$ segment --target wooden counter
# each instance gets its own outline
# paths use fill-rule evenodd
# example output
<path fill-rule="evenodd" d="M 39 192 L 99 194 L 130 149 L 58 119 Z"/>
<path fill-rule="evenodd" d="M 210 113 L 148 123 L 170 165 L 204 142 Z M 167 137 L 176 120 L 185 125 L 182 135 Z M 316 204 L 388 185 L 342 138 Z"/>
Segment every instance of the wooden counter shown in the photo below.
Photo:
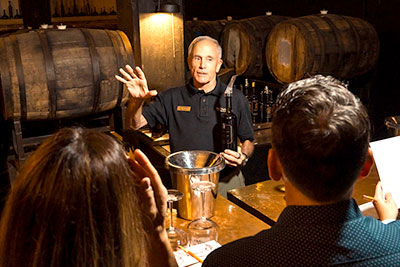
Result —
<path fill-rule="evenodd" d="M 252 214 L 270 225 L 274 225 L 283 209 L 285 208 L 286 204 L 284 197 L 284 193 L 282 190 L 284 184 L 280 181 L 268 180 L 240 188 L 231 190 L 228 193 L 228 199 Z M 379 179 L 379 177 L 375 166 L 374 165 L 369 176 L 358 180 L 355 185 L 353 196 L 359 206 L 360 205 L 370 201 L 361 196 L 364 195 L 374 196 L 375 188 L 376 184 Z"/>
<path fill-rule="evenodd" d="M 219 195 L 217 196 L 216 202 L 216 206 L 215 215 L 211 219 L 217 223 L 219 227 L 219 238 L 218 242 L 221 244 L 225 244 L 241 238 L 253 235 L 263 230 L 271 228 L 270 226 L 244 210 L 226 199 Z M 175 222 L 175 226 L 186 231 L 187 226 L 190 222 L 190 220 L 180 219 L 182 218 L 177 218 Z"/>

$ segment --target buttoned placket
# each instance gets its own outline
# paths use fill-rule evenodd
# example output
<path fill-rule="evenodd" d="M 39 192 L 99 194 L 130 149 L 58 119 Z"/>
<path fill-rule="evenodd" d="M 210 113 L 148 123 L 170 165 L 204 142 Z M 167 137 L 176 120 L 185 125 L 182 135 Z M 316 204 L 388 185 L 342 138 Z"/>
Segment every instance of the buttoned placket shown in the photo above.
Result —
<path fill-rule="evenodd" d="M 202 95 L 200 98 L 200 117 L 208 117 L 208 99 L 206 95 Z"/>

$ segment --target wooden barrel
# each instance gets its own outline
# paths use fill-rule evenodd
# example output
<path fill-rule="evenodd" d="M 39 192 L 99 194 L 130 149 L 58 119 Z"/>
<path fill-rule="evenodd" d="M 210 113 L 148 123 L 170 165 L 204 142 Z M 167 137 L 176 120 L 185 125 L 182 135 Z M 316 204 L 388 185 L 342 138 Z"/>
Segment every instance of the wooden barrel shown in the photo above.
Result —
<path fill-rule="evenodd" d="M 83 116 L 110 110 L 123 104 L 127 101 L 129 94 L 122 84 L 114 78 L 119 68 L 127 64 L 134 66 L 134 62 L 131 45 L 126 35 L 120 31 L 76 28 L 74 29 L 59 30 L 53 29 L 32 31 L 16 35 L 0 38 L 0 63 L 2 111 L 5 119 L 37 120 L 54 119 Z"/>
<path fill-rule="evenodd" d="M 221 38 L 223 53 L 224 66 L 227 68 L 234 68 L 238 75 L 243 75 L 247 77 L 262 78 L 268 70 L 265 61 L 265 47 L 268 35 L 274 26 L 281 21 L 288 19 L 287 17 L 271 15 L 269 16 L 260 16 L 234 21 L 228 24 L 223 31 Z"/>
<path fill-rule="evenodd" d="M 199 36 L 207 35 L 219 41 L 220 41 L 221 34 L 228 21 L 226 20 L 204 21 L 206 20 L 195 20 L 191 21 L 185 21 L 185 31 L 184 29 L 185 37 L 185 51 L 187 51 L 187 49 L 193 39 Z"/>
<path fill-rule="evenodd" d="M 284 21 L 275 26 L 271 32 L 266 47 L 266 59 L 269 70 L 279 83 L 289 83 L 316 74 L 331 75 L 341 79 L 345 79 L 363 74 L 372 68 L 377 62 L 379 51 L 379 40 L 376 32 L 373 26 L 369 23 L 359 18 L 330 14 L 325 15 L 313 15 L 296 18 Z"/>

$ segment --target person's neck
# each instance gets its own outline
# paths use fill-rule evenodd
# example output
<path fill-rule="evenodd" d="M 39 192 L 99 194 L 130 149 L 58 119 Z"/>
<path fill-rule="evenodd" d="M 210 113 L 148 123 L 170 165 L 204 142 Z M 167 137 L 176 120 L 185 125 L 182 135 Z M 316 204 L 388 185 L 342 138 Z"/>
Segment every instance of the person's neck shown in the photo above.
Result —
<path fill-rule="evenodd" d="M 210 83 L 203 84 L 197 83 L 194 79 L 193 82 L 194 88 L 195 86 L 198 90 L 202 90 L 206 93 L 209 93 L 211 91 L 215 88 L 217 83 L 216 78 L 215 80 L 208 82 Z"/>
<path fill-rule="evenodd" d="M 291 183 L 286 179 L 284 179 L 285 193 L 285 198 L 287 206 L 316 206 L 332 204 L 340 201 L 350 199 L 353 191 L 353 187 L 347 195 L 338 200 L 325 202 L 320 202 L 313 199 L 309 197 L 304 194 L 299 190 Z"/>

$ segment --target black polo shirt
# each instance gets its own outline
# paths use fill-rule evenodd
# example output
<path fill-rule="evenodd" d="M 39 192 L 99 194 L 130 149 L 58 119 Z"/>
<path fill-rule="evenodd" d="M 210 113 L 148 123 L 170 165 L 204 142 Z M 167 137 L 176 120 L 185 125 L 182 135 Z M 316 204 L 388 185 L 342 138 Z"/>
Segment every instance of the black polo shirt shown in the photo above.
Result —
<path fill-rule="evenodd" d="M 217 76 L 217 83 L 215 88 L 211 92 L 207 93 L 194 87 L 191 82 L 186 86 L 169 89 L 158 94 L 155 100 L 143 107 L 142 113 L 151 128 L 158 123 L 165 125 L 169 131 L 171 152 L 186 150 L 202 150 L 213 151 L 218 153 L 222 151 L 221 132 L 221 116 L 220 107 L 225 108 L 226 104 L 224 94 L 226 85 L 220 82 L 220 80 Z M 233 93 L 232 102 L 232 111 L 237 116 L 238 128 L 238 136 L 241 142 L 254 139 L 254 135 L 248 103 L 246 98 L 239 90 L 235 89 Z"/>

